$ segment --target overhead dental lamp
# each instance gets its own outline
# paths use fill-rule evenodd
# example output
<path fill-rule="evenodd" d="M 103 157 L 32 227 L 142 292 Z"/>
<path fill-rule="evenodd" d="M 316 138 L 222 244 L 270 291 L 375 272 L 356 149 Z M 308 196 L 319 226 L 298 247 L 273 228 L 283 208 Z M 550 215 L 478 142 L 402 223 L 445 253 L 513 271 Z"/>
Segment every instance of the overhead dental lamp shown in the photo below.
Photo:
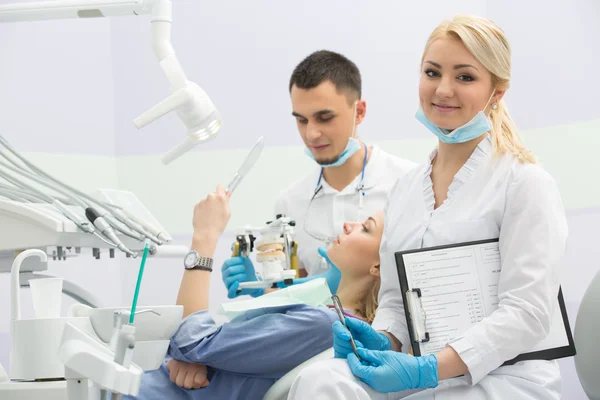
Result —
<path fill-rule="evenodd" d="M 95 18 L 102 17 L 151 15 L 153 49 L 161 67 L 171 85 L 169 96 L 133 120 L 135 128 L 140 129 L 172 111 L 176 113 L 186 128 L 186 136 L 184 140 L 165 154 L 162 159 L 164 164 L 168 164 L 201 143 L 209 141 L 217 135 L 223 123 L 219 112 L 203 89 L 187 79 L 183 70 L 177 59 L 171 44 L 172 0 L 57 0 L 40 2 L 0 5 L 0 23 L 73 18 Z"/>

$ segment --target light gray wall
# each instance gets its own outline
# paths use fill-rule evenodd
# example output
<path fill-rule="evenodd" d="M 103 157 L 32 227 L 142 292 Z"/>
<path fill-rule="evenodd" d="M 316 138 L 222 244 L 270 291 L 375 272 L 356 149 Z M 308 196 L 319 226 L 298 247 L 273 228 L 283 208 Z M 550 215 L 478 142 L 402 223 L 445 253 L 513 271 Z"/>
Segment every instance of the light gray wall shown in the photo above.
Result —
<path fill-rule="evenodd" d="M 44 21 L 32 23 L 0 24 L 0 134 L 22 151 L 77 154 L 115 155 L 114 99 L 110 37 L 110 20 L 69 21 Z"/>

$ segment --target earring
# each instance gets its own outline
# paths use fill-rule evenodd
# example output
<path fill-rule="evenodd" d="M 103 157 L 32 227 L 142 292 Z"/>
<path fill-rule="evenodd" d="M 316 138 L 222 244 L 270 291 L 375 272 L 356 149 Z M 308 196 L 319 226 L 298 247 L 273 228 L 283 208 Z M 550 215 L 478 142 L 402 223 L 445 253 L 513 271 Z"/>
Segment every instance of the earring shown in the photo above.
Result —
<path fill-rule="evenodd" d="M 493 103 L 491 108 L 493 109 L 491 110 L 496 110 L 498 107 L 498 103 Z"/>

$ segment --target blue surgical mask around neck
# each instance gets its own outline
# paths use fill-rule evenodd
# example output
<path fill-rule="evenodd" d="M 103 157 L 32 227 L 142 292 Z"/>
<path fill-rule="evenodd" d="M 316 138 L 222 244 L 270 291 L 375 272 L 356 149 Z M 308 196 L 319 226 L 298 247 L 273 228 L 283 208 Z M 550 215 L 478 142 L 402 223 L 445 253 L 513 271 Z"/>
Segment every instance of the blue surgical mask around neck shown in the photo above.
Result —
<path fill-rule="evenodd" d="M 329 270 L 323 274 L 330 288 L 331 293 L 333 294 L 337 293 L 338 286 L 341 279 L 341 273 L 337 266 L 332 262 L 327 253 L 327 249 L 323 247 L 318 247 L 318 253 L 326 260 L 329 265 Z"/>
<path fill-rule="evenodd" d="M 341 278 L 341 273 L 337 266 L 332 262 L 327 253 L 327 249 L 324 247 L 319 247 L 318 250 L 319 255 L 324 258 L 327 263 L 329 267 L 328 271 L 323 273 L 302 278 L 298 278 L 294 279 L 294 284 L 299 284 L 307 282 L 311 280 L 321 278 L 325 278 L 330 290 L 332 294 L 336 294 L 338 289 Z"/>
<path fill-rule="evenodd" d="M 442 142 L 451 144 L 460 143 L 464 143 L 474 139 L 490 131 L 493 126 L 491 121 L 485 114 L 483 110 L 478 112 L 473 118 L 463 125 L 451 131 L 439 127 L 432 123 L 425 115 L 420 105 L 415 118 L 420 122 L 439 138 Z M 494 91 L 483 109 L 485 110 L 495 92 L 495 88 Z"/>
<path fill-rule="evenodd" d="M 352 136 L 348 140 L 347 144 L 344 150 L 335 162 L 328 164 L 319 164 L 324 168 L 333 167 L 337 167 L 342 165 L 351 157 L 360 150 L 361 146 L 360 142 L 355 136 L 356 126 L 356 122 L 357 102 L 355 102 L 354 107 Z M 315 157 L 309 149 L 305 147 L 305 154 L 313 160 L 316 161 Z"/>

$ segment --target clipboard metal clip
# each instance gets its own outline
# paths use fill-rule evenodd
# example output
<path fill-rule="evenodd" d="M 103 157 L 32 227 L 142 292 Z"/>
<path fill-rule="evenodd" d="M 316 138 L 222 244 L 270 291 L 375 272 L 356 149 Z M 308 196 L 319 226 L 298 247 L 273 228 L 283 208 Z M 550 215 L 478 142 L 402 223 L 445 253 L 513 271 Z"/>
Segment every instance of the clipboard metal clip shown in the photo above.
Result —
<path fill-rule="evenodd" d="M 409 312 L 411 317 L 414 341 L 421 343 L 425 343 L 430 341 L 430 336 L 426 326 L 427 316 L 422 304 L 422 294 L 420 288 L 415 288 L 405 291 Z"/>

